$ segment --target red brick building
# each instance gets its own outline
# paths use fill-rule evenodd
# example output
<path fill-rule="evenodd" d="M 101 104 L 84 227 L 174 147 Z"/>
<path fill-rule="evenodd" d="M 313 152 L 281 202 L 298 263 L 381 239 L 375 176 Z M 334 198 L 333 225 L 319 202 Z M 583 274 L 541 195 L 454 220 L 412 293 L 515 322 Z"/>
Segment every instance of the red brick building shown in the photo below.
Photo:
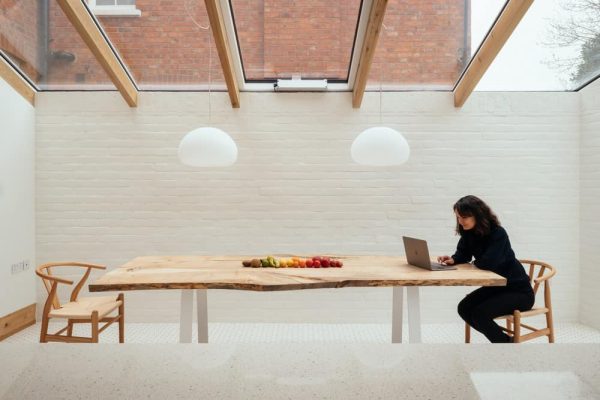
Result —
<path fill-rule="evenodd" d="M 231 0 L 246 78 L 250 80 L 271 79 L 299 74 L 304 78 L 324 78 L 346 81 L 361 1 L 283 0 Z M 96 16 L 140 88 L 200 87 L 208 82 L 209 46 L 213 46 L 211 32 L 203 27 L 209 26 L 204 3 L 200 0 L 123 0 L 134 4 L 140 16 Z M 400 87 L 452 87 L 471 55 L 469 32 L 469 0 L 390 0 L 384 21 L 384 26 L 371 73 L 371 82 L 377 82 L 381 79 Z M 54 0 L 0 0 L 0 47 L 33 80 L 43 88 L 65 88 L 72 86 L 113 85 Z M 212 47 L 212 82 L 223 82 L 217 53 Z"/>

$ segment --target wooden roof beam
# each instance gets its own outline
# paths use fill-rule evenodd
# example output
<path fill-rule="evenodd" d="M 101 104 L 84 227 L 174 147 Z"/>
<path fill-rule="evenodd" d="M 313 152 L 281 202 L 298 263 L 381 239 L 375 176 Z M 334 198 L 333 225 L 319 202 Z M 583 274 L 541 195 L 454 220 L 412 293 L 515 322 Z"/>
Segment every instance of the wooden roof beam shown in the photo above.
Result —
<path fill-rule="evenodd" d="M 56 0 L 69 20 L 108 75 L 127 103 L 131 107 L 136 107 L 137 103 L 138 93 L 136 87 L 110 46 L 97 25 L 81 0 Z"/>
<path fill-rule="evenodd" d="M 486 37 L 456 86 L 454 92 L 454 103 L 455 107 L 461 107 L 466 101 L 513 32 L 533 2 L 535 0 L 509 0 L 496 22 Z"/>
<path fill-rule="evenodd" d="M 4 57 L 0 56 L 0 78 L 4 79 L 12 88 L 22 96 L 33 106 L 35 105 L 35 98 L 36 90 L 14 69 L 12 65 L 7 62 Z"/>
<path fill-rule="evenodd" d="M 239 88 L 235 74 L 230 47 L 229 46 L 222 13 L 219 4 L 219 0 L 205 0 L 206 8 L 214 40 L 219 57 L 230 99 L 233 108 L 240 108 L 240 103 Z"/>
<path fill-rule="evenodd" d="M 383 23 L 385 12 L 387 6 L 388 0 L 373 0 L 371 6 L 369 17 L 365 33 L 365 37 L 362 45 L 353 91 L 352 103 L 354 108 L 360 108 L 365 90 L 374 55 L 377 45 L 379 36 Z"/>

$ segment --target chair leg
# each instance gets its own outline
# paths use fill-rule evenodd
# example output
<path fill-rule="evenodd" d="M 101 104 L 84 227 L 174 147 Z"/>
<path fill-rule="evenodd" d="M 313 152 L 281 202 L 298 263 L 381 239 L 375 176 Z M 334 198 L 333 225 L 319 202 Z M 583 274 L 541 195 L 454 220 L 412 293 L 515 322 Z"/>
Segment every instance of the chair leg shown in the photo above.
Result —
<path fill-rule="evenodd" d="M 125 321 L 124 322 L 125 314 L 124 297 L 123 293 L 120 293 L 116 299 L 121 301 L 121 305 L 119 307 L 119 343 L 124 343 L 124 339 Z"/>
<path fill-rule="evenodd" d="M 71 319 L 68 320 L 67 329 L 67 336 L 72 336 L 73 330 L 73 323 Z"/>
<path fill-rule="evenodd" d="M 470 343 L 471 338 L 471 334 L 470 325 L 467 323 L 465 323 L 465 343 Z"/>
<path fill-rule="evenodd" d="M 91 341 L 93 343 L 98 343 L 99 329 L 99 322 L 98 311 L 94 311 L 92 312 L 91 323 L 91 336 L 92 334 Z"/>
<path fill-rule="evenodd" d="M 513 317 L 514 321 L 514 327 L 513 342 L 516 343 L 520 343 L 521 341 L 521 336 L 520 332 L 521 328 L 521 315 L 520 311 L 516 310 L 515 309 Z"/>
<path fill-rule="evenodd" d="M 554 343 L 555 338 L 554 335 L 553 319 L 552 314 L 552 310 L 550 309 L 546 314 L 546 318 L 547 326 L 549 329 L 549 336 L 548 334 L 549 343 Z"/>
<path fill-rule="evenodd" d="M 47 343 L 48 327 L 49 323 L 49 319 L 47 315 L 43 315 L 42 317 L 42 321 L 40 335 L 40 343 Z"/>
<path fill-rule="evenodd" d="M 506 321 L 506 327 L 509 335 L 511 335 L 511 333 L 514 337 L 513 326 L 512 321 L 511 320 L 507 318 Z"/>

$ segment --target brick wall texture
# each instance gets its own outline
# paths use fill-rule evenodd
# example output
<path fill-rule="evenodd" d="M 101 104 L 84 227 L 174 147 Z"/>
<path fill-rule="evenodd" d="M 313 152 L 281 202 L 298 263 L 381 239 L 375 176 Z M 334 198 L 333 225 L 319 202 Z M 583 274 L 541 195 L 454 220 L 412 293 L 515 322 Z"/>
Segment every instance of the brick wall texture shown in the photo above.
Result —
<path fill-rule="evenodd" d="M 299 75 L 305 78 L 323 77 L 341 80 L 347 79 L 360 5 L 360 0 L 338 0 L 331 2 L 316 0 L 297 1 L 289 0 L 232 0 L 246 78 L 252 80 L 271 79 Z M 211 34 L 203 0 L 136 0 L 136 6 L 141 12 L 141 17 L 99 16 L 99 21 L 141 88 L 168 87 L 205 87 L 211 70 L 211 82 L 222 83 L 223 77 Z M 391 0 L 387 9 L 382 33 L 371 73 L 371 82 L 392 82 L 397 85 L 452 88 L 470 54 L 465 45 L 468 41 L 468 22 L 465 18 L 470 0 Z M 31 65 L 42 66 L 35 50 L 45 44 L 44 38 L 47 34 L 47 69 L 33 78 L 44 88 L 72 85 L 114 88 L 108 78 L 54 0 L 49 2 L 48 25 L 46 29 L 38 17 L 37 9 L 43 0 L 14 1 L 2 0 L 0 15 L 0 45 L 5 49 L 16 48 Z M 44 33 L 37 39 L 36 31 Z"/>
<path fill-rule="evenodd" d="M 36 82 L 40 79 L 39 67 L 38 39 L 37 20 L 37 6 L 35 2 L 31 1 L 7 0 L 0 0 L 0 47 L 11 60 Z"/>
<path fill-rule="evenodd" d="M 212 93 L 212 124 L 228 132 L 238 145 L 239 159 L 231 168 L 196 169 L 183 166 L 177 158 L 177 147 L 184 134 L 208 122 L 206 93 L 141 93 L 139 107 L 130 110 L 117 93 L 44 93 L 39 94 L 36 110 L 36 179 L 37 263 L 70 258 L 102 263 L 114 268 L 139 255 L 318 253 L 403 255 L 402 235 L 428 239 L 432 254 L 450 254 L 456 246 L 452 205 L 462 195 L 475 194 L 485 199 L 498 214 L 519 257 L 546 260 L 559 270 L 553 284 L 553 298 L 557 321 L 577 320 L 579 281 L 579 153 L 580 93 L 475 93 L 458 113 L 448 92 L 383 93 L 382 123 L 403 132 L 412 149 L 409 162 L 398 168 L 370 168 L 354 164 L 350 157 L 351 142 L 362 130 L 379 123 L 379 94 L 367 92 L 361 109 L 352 109 L 348 93 L 242 93 L 242 109 L 232 109 L 226 93 Z M 348 288 L 278 293 L 256 293 L 216 290 L 209 293 L 209 317 L 212 321 L 363 322 L 390 323 L 391 288 Z M 178 321 L 179 299 L 177 291 L 127 292 L 129 320 Z M 425 322 L 459 321 L 455 306 L 471 287 L 422 288 L 422 317 Z"/>
<path fill-rule="evenodd" d="M 584 323 L 594 327 L 600 330 L 600 296 L 598 296 L 598 284 L 600 280 L 600 271 L 597 266 L 597 261 L 600 257 L 600 247 L 597 242 L 600 237 L 600 105 L 598 99 L 600 95 L 600 81 L 596 81 L 582 91 L 582 118 L 581 141 L 581 203 L 580 207 L 581 239 L 581 282 L 580 305 L 580 320 Z"/>

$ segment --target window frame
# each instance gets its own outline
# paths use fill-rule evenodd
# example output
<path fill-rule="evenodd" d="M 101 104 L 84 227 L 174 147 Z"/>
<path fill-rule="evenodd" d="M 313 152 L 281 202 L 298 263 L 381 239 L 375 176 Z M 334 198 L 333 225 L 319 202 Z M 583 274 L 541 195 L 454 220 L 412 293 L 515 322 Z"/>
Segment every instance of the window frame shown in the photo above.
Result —
<path fill-rule="evenodd" d="M 234 25 L 233 13 L 230 4 L 230 0 L 218 0 L 222 12 L 226 33 L 231 51 L 232 61 L 240 91 L 274 91 L 274 81 L 256 82 L 258 81 L 246 81 L 241 56 L 241 50 L 239 46 L 237 35 L 237 31 Z M 362 0 L 362 5 L 359 11 L 359 15 L 355 32 L 347 82 L 328 82 L 328 87 L 326 92 L 345 91 L 352 91 L 353 88 L 361 52 L 369 17 L 369 12 L 373 0 Z"/>
<path fill-rule="evenodd" d="M 130 5 L 121 5 L 117 4 L 118 0 L 113 0 L 114 5 L 97 5 L 97 0 L 87 0 L 89 9 L 97 16 L 118 16 L 141 17 L 141 11 L 137 8 L 136 4 Z"/>

